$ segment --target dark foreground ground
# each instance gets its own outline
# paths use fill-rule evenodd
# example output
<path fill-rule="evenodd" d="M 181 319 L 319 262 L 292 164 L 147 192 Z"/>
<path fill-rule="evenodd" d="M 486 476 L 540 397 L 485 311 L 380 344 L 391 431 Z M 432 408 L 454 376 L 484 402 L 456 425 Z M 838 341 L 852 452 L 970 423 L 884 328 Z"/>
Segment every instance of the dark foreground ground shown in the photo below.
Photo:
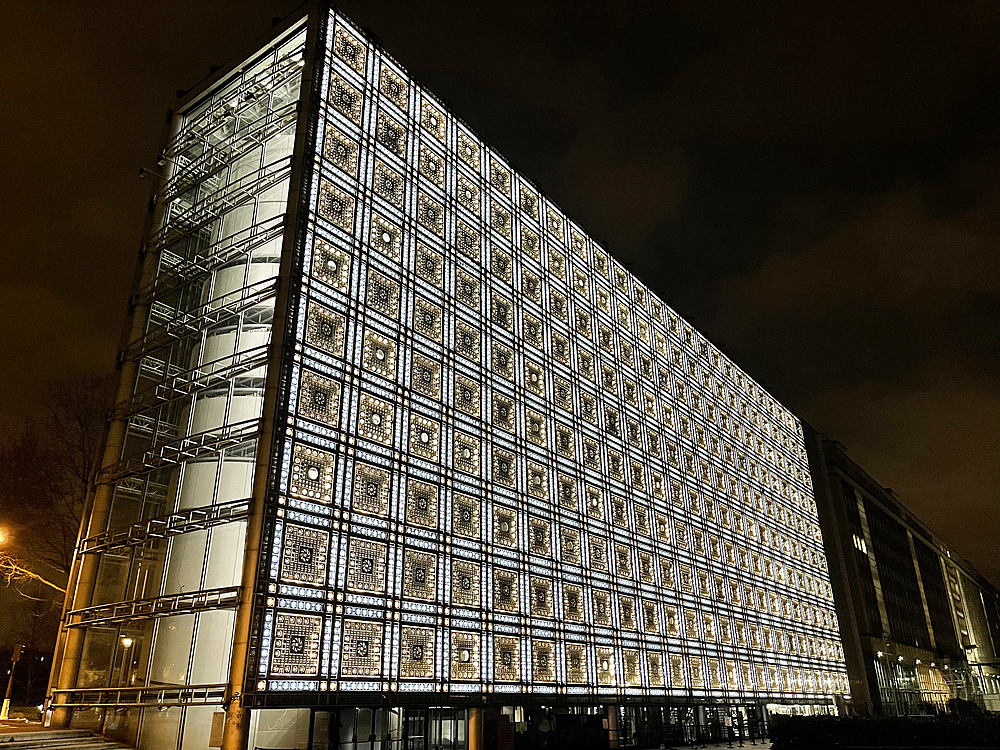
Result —
<path fill-rule="evenodd" d="M 886 717 L 873 718 L 849 716 L 841 717 L 816 716 L 812 717 L 788 716 L 772 716 L 770 731 L 773 750 L 849 750 L 865 748 L 896 748 L 900 749 L 933 748 L 960 750 L 971 748 L 1000 748 L 1000 714 L 984 712 L 970 715 L 948 714 L 936 716 Z"/>

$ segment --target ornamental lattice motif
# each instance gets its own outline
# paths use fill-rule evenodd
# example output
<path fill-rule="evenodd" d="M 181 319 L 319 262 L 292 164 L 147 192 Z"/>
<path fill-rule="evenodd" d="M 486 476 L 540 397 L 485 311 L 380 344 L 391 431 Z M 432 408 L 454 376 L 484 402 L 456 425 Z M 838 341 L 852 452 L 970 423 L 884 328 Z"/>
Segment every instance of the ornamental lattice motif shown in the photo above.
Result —
<path fill-rule="evenodd" d="M 290 613 L 279 613 L 275 616 L 272 648 L 271 669 L 272 674 L 283 676 L 313 676 L 318 673 L 322 630 L 322 617 Z"/>
<path fill-rule="evenodd" d="M 703 690 L 710 695 L 752 699 L 831 691 L 845 679 L 800 428 L 796 420 L 676 314 L 355 27 L 331 10 L 326 53 L 319 62 L 324 105 L 316 111 L 314 174 L 306 189 L 301 287 L 302 303 L 289 308 L 291 413 L 282 416 L 280 515 L 269 565 L 276 592 L 270 623 L 292 603 L 319 620 L 316 685 L 327 675 L 332 690 L 448 691 L 450 681 L 472 691 L 550 689 L 557 695 L 596 690 L 663 696 L 668 689 Z M 261 680 L 293 657 L 271 644 Z"/>

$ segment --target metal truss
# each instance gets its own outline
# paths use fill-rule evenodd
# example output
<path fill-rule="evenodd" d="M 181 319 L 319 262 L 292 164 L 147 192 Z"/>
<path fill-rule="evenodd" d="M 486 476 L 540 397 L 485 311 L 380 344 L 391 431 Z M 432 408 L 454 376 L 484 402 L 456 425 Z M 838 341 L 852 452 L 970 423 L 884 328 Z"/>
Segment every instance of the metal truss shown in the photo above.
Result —
<path fill-rule="evenodd" d="M 292 80 L 302 70 L 303 60 L 303 49 L 297 49 L 278 60 L 271 66 L 248 78 L 229 91 L 227 100 L 217 99 L 207 108 L 185 124 L 164 149 L 164 156 L 169 159 L 185 150 L 195 138 L 209 139 L 223 127 L 228 119 L 256 106 L 276 89 Z"/>
<path fill-rule="evenodd" d="M 204 304 L 188 312 L 172 311 L 173 317 L 168 321 L 148 331 L 140 338 L 132 342 L 120 353 L 121 361 L 128 361 L 140 357 L 190 333 L 201 331 L 247 309 L 260 304 L 274 295 L 277 291 L 278 281 L 276 277 L 263 280 L 247 286 Z"/>
<path fill-rule="evenodd" d="M 217 453 L 240 444 L 258 435 L 262 421 L 259 417 L 238 422 L 184 437 L 173 442 L 158 446 L 138 457 L 123 460 L 102 469 L 99 473 L 97 480 L 98 484 L 109 484 L 127 477 L 137 476 L 148 471 L 167 465 L 172 465 L 195 458 L 203 454 Z"/>
<path fill-rule="evenodd" d="M 220 217 L 222 213 L 238 205 L 286 179 L 291 171 L 291 157 L 285 157 L 246 175 L 234 182 L 224 186 L 199 200 L 188 209 L 168 218 L 164 226 L 147 242 L 147 251 L 154 252 L 169 245 L 206 224 Z"/>
<path fill-rule="evenodd" d="M 119 403 L 110 412 L 111 419 L 123 419 L 131 417 L 130 428 L 134 426 L 139 417 L 134 416 L 175 399 L 189 396 L 197 392 L 219 385 L 225 385 L 235 377 L 263 366 L 267 363 L 268 345 L 261 345 L 199 366 L 190 370 L 169 376 L 163 381 L 135 394 L 131 399 Z"/>
<path fill-rule="evenodd" d="M 173 156 L 177 168 L 166 185 L 160 198 L 160 202 L 169 202 L 198 183 L 221 171 L 241 156 L 265 142 L 268 138 L 294 122 L 297 114 L 297 102 L 293 101 L 277 110 L 271 111 L 253 120 L 245 121 L 241 124 L 236 114 L 226 114 L 227 119 L 237 122 L 235 131 L 224 139 L 213 143 L 211 139 L 202 143 L 202 153 L 190 160 L 179 154 Z"/>
<path fill-rule="evenodd" d="M 179 426 L 163 420 L 158 420 L 155 416 L 136 414 L 131 419 L 128 426 L 129 432 L 149 438 L 154 444 L 168 440 L 176 440 L 179 435 Z"/>
<path fill-rule="evenodd" d="M 239 586 L 211 589 L 100 605 L 74 610 L 67 613 L 67 627 L 80 627 L 149 619 L 223 608 L 235 608 L 239 603 L 241 590 Z"/>
<path fill-rule="evenodd" d="M 77 708 L 88 707 L 117 707 L 142 706 L 157 707 L 197 705 L 213 705 L 223 703 L 227 684 L 216 684 L 186 685 L 150 685 L 135 687 L 106 687 L 83 689 L 59 690 L 53 691 L 52 705 Z"/>
<path fill-rule="evenodd" d="M 187 258 L 182 258 L 164 249 L 161 254 L 161 271 L 152 281 L 136 292 L 131 301 L 133 305 L 147 304 L 153 300 L 189 283 L 192 279 L 216 270 L 237 258 L 248 254 L 258 247 L 280 236 L 284 230 L 285 215 L 281 214 L 248 227 L 213 244 L 199 249 Z"/>
<path fill-rule="evenodd" d="M 117 532 L 107 531 L 82 540 L 80 550 L 81 554 L 98 553 L 120 548 L 140 545 L 154 539 L 166 538 L 191 531 L 201 530 L 244 519 L 249 515 L 250 498 L 246 498 L 219 504 L 183 509 L 166 515 L 148 519 L 141 523 L 135 524 L 126 530 Z"/>
<path fill-rule="evenodd" d="M 153 380 L 165 379 L 168 373 L 171 375 L 177 375 L 186 371 L 177 365 L 168 365 L 163 359 L 150 356 L 145 356 L 140 359 L 139 367 L 141 372 L 141 376 Z"/>
<path fill-rule="evenodd" d="M 142 498 L 144 495 L 148 500 L 157 501 L 161 503 L 166 502 L 168 494 L 168 484 L 153 481 L 148 478 L 136 477 L 121 479 L 116 486 L 116 493 L 123 493 L 131 496 L 135 498 Z"/>

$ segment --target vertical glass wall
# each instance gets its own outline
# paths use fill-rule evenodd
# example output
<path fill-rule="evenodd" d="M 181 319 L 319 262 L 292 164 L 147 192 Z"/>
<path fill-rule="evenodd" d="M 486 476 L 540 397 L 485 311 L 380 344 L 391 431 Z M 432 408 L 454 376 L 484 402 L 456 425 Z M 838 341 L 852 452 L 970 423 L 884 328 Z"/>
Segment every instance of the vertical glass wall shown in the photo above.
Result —
<path fill-rule="evenodd" d="M 312 713 L 312 730 L 309 750 L 452 750 L 466 750 L 468 746 L 468 716 L 465 708 L 388 708 L 348 707 L 339 709 L 317 710 Z M 268 739 L 259 733 L 252 737 L 253 746 L 263 748 L 272 746 L 259 743 Z M 275 713 L 264 710 L 254 714 Z M 287 744 L 280 747 L 293 747 Z"/>
<path fill-rule="evenodd" d="M 306 34 L 301 24 L 224 79 L 177 116 L 174 132 L 161 157 L 163 177 L 157 196 L 164 217 L 146 247 L 155 256 L 156 274 L 132 299 L 137 310 L 148 310 L 144 335 L 125 346 L 120 358 L 138 364 L 131 399 L 116 406 L 113 417 L 127 424 L 120 462 L 103 470 L 101 480 L 114 486 L 107 531 L 85 541 L 83 550 L 101 556 L 91 607 L 70 613 L 72 626 L 87 627 L 77 687 L 100 689 L 77 697 L 73 724 L 94 726 L 143 748 L 206 748 L 228 675 L 244 548 L 244 537 L 260 427 L 268 351 L 284 229 Z"/>

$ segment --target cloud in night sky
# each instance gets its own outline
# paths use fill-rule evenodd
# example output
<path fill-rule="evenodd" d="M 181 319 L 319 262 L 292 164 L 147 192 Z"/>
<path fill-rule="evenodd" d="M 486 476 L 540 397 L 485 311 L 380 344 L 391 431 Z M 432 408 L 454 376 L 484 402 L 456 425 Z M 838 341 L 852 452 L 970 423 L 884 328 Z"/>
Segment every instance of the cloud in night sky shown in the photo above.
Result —
<path fill-rule="evenodd" d="M 996 583 L 1000 583 L 998 496 L 1000 481 L 1000 273 L 998 267 L 1000 28 L 997 2 L 913 3 L 568 3 L 368 2 L 344 0 L 343 11 L 381 36 L 385 48 L 516 166 L 783 402 L 820 431 L 845 443 L 851 457 Z M 2 423 L 29 413 L 40 382 L 67 374 L 107 372 L 113 365 L 151 186 L 135 178 L 139 166 L 154 167 L 173 91 L 191 86 L 293 9 L 295 2 L 178 2 L 160 6 L 76 1 L 16 8 L 0 54 L 1 157 L 10 178 L 0 183 L 0 225 L 5 226 L 5 272 L 0 278 Z"/>

